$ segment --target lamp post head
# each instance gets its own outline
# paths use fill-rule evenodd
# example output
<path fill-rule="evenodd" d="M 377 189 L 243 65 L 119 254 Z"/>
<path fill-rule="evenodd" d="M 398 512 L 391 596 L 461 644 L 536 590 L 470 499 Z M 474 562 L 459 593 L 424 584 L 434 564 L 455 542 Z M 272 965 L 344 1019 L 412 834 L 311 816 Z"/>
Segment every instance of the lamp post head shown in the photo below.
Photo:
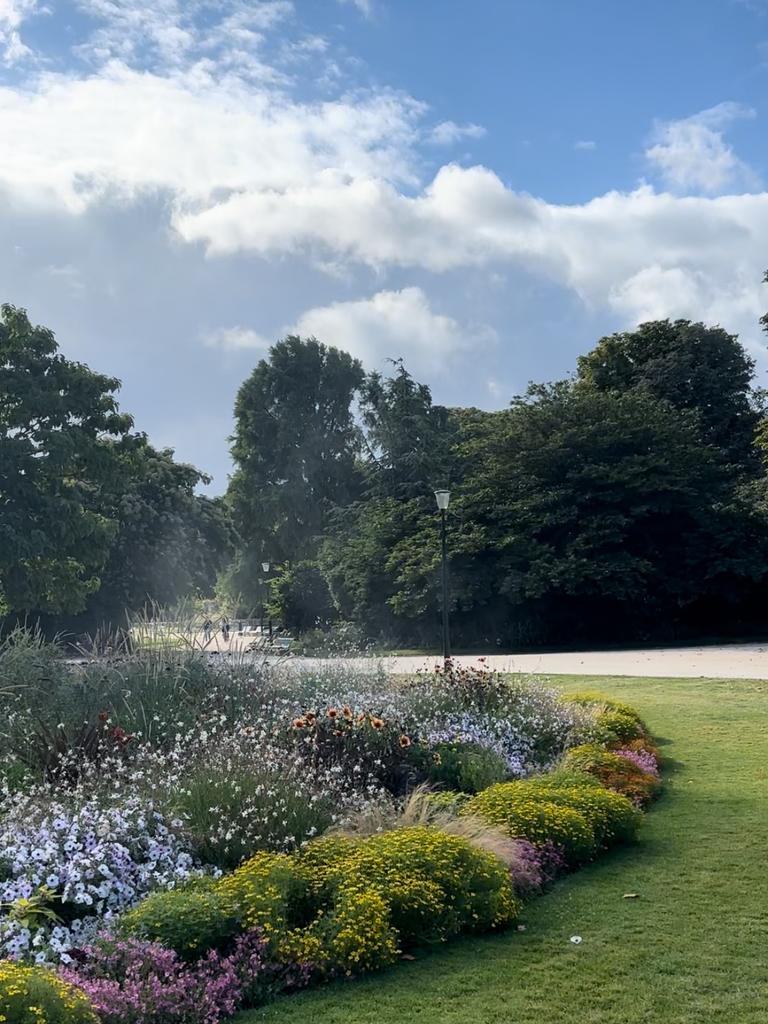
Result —
<path fill-rule="evenodd" d="M 434 491 L 438 509 L 444 511 L 448 509 L 450 497 L 450 491 L 445 489 L 439 490 Z"/>
<path fill-rule="evenodd" d="M 262 567 L 262 570 L 266 573 L 270 572 L 270 563 L 266 561 L 265 561 L 261 563 Z"/>

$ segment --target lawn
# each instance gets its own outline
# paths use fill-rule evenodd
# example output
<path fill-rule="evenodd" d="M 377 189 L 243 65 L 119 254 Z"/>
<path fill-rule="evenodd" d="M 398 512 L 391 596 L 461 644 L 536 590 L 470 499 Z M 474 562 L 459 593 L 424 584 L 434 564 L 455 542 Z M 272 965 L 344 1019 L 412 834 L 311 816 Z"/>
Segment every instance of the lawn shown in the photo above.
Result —
<path fill-rule="evenodd" d="M 640 842 L 568 878 L 530 905 L 524 916 L 525 931 L 462 941 L 381 974 L 284 999 L 236 1018 L 239 1024 L 398 1024 L 439 1021 L 451 1024 L 646 1024 L 697 1024 L 714 1019 L 723 1024 L 764 1024 L 768 984 L 768 684 L 759 681 L 604 678 L 588 685 L 633 704 L 643 713 L 671 761 L 665 794 L 647 817 Z M 565 689 L 585 689 L 588 680 L 560 677 Z M 581 945 L 569 942 L 572 935 L 582 936 Z M 622 898 L 632 891 L 638 899 Z"/>

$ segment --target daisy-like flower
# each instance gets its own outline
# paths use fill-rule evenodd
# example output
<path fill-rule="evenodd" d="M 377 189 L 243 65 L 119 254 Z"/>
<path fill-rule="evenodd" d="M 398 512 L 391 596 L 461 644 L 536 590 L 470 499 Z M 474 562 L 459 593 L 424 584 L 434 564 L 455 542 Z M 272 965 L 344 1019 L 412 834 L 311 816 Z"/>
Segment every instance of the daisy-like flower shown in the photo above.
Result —
<path fill-rule="evenodd" d="M 401 735 L 399 742 L 401 748 L 405 749 L 409 748 L 412 744 L 411 739 L 406 735 Z"/>
<path fill-rule="evenodd" d="M 327 714 L 328 718 L 333 719 L 338 718 L 339 714 L 338 709 L 332 707 L 327 709 Z"/>

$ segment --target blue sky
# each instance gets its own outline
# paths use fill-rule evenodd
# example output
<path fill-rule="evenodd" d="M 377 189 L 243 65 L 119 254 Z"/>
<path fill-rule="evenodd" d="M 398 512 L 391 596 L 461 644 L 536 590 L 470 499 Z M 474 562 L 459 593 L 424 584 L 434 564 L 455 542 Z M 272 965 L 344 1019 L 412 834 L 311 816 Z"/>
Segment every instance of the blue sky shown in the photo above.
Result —
<path fill-rule="evenodd" d="M 122 403 L 153 440 L 214 475 L 213 493 L 226 487 L 232 402 L 238 385 L 281 333 L 299 331 L 351 350 L 373 369 L 400 355 L 441 401 L 500 408 L 530 380 L 564 376 L 600 335 L 657 316 L 690 316 L 737 331 L 759 364 L 759 382 L 767 385 L 768 355 L 756 320 L 767 307 L 768 227 L 768 0 L 579 0 L 76 0 L 0 0 L 0 294 L 55 330 L 65 353 L 123 379 Z"/>

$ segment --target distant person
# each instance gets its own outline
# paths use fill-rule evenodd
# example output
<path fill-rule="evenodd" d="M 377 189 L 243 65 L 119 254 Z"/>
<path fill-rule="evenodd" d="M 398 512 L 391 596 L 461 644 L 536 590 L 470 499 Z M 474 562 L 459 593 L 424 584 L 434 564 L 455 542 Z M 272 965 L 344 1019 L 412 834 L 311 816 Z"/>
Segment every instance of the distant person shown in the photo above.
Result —
<path fill-rule="evenodd" d="M 227 618 L 223 618 L 221 628 L 222 635 L 225 642 L 229 642 L 230 631 L 230 627 L 229 622 Z"/>
<path fill-rule="evenodd" d="M 203 631 L 204 641 L 207 645 L 210 641 L 212 636 L 212 622 L 209 617 L 203 624 Z"/>

